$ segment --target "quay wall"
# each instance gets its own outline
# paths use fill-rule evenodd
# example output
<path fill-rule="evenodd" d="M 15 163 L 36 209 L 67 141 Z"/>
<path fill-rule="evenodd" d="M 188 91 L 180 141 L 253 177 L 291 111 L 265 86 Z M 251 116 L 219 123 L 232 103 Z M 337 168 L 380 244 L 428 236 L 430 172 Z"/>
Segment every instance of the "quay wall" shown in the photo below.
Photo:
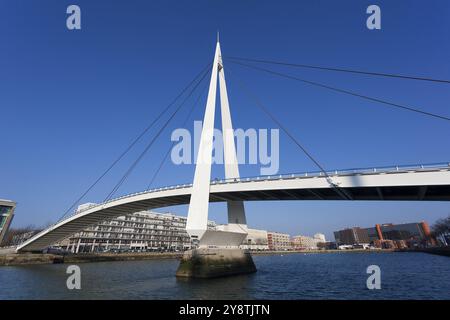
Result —
<path fill-rule="evenodd" d="M 183 252 L 168 252 L 164 253 L 152 252 L 146 253 L 93 253 L 71 254 L 66 255 L 44 254 L 22 253 L 18 254 L 14 253 L 0 254 L 0 266 L 21 265 L 44 264 L 64 263 L 69 264 L 73 264 L 90 262 L 119 261 L 144 260 L 155 259 L 181 259 L 183 255 Z M 381 253 L 392 252 L 395 250 L 373 250 L 355 249 L 353 250 L 316 250 L 294 251 L 254 251 L 250 253 L 254 256 L 259 255 L 276 255 L 299 254 L 315 254 L 338 253 L 342 254 L 355 253 Z"/>

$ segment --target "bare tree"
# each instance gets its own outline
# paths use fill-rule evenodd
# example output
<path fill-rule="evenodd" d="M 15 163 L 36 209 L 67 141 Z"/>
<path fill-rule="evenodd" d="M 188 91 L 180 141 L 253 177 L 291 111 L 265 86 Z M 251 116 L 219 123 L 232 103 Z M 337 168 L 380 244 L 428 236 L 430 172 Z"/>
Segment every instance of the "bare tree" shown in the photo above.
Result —
<path fill-rule="evenodd" d="M 42 229 L 36 228 L 36 226 L 31 224 L 29 225 L 24 227 L 16 228 L 10 228 L 7 233 L 5 238 L 2 243 L 3 246 L 8 246 L 13 245 L 13 240 L 15 236 L 23 234 L 34 231 L 34 232 L 38 232 Z"/>
<path fill-rule="evenodd" d="M 437 238 L 441 239 L 441 240 L 445 245 L 449 245 L 448 244 L 446 240 L 446 236 L 450 236 L 450 215 L 446 218 L 444 218 L 438 219 L 432 227 L 432 234 Z"/>

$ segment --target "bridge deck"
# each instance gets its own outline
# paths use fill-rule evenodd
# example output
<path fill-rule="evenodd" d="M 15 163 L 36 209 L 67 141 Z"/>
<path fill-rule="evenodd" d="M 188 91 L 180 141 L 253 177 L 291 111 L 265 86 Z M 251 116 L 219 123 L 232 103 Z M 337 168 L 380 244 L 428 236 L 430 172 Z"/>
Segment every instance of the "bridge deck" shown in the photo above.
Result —
<path fill-rule="evenodd" d="M 393 201 L 450 201 L 450 166 L 446 164 L 415 167 L 394 167 L 386 168 L 338 171 L 329 173 L 333 184 L 338 186 L 339 193 L 322 173 L 314 173 L 294 174 L 265 177 L 212 181 L 210 189 L 210 202 L 220 202 L 232 200 L 252 201 L 305 200 L 370 200 Z M 191 192 L 191 185 L 179 185 L 170 187 L 154 189 L 121 197 L 86 209 L 64 219 L 38 234 L 18 247 L 18 251 L 38 251 L 81 230 L 105 220 L 139 211 L 189 203 Z"/>

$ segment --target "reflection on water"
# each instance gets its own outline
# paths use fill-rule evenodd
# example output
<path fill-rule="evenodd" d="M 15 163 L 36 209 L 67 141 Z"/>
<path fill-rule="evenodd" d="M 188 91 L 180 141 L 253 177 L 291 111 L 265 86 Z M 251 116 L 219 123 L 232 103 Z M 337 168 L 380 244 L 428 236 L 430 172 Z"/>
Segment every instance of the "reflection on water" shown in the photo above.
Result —
<path fill-rule="evenodd" d="M 251 274 L 247 275 L 242 275 L 230 277 L 213 279 L 195 279 L 177 278 L 176 281 L 181 293 L 184 292 L 190 292 L 189 296 L 184 295 L 182 299 L 214 299 L 212 300 L 221 299 L 237 299 L 241 300 L 254 298 L 249 293 L 254 285 L 256 274 Z"/>
<path fill-rule="evenodd" d="M 45 265 L 0 267 L 0 299 L 240 299 L 450 299 L 450 258 L 419 253 L 335 253 L 331 254 L 292 254 L 269 256 L 255 256 L 254 260 L 259 272 L 253 274 L 214 279 L 188 279 L 174 277 L 178 264 L 178 260 L 158 260 L 86 263 L 79 265 L 81 269 L 81 290 L 68 290 L 66 286 L 67 276 L 66 271 L 67 265 Z M 366 267 L 373 264 L 381 267 L 382 290 L 367 290 L 366 285 Z"/>

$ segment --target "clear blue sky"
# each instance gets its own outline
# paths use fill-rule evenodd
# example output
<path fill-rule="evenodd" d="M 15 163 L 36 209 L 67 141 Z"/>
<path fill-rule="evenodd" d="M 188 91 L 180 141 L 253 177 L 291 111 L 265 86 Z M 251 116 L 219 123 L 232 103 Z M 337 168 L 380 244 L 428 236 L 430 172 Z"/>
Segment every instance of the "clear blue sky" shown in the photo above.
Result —
<path fill-rule="evenodd" d="M 40 225 L 56 220 L 71 204 L 155 116 L 213 56 L 216 34 L 219 29 L 223 55 L 258 58 L 450 79 L 450 3 L 446 1 L 363 1 L 278 1 L 270 0 L 227 1 L 223 0 L 167 1 L 63 1 L 59 0 L 23 1 L 8 0 L 0 2 L 0 114 L 2 119 L 0 170 L 0 197 L 18 201 L 14 227 L 31 224 Z M 226 64 L 227 68 L 244 80 L 292 131 L 327 169 L 441 162 L 450 161 L 450 123 L 440 120 L 389 108 L 356 98 L 346 96 Z M 370 226 L 376 223 L 426 220 L 431 222 L 450 213 L 449 203 L 343 202 L 267 202 L 247 204 L 249 226 L 298 234 L 325 233 L 329 238 L 334 230 L 349 226 Z M 390 79 L 377 79 L 351 75 L 277 68 L 303 77 L 450 116 L 450 85 Z M 123 194 L 145 188 L 169 145 L 171 129 L 181 126 L 185 110 L 165 132 L 119 191 Z M 238 86 L 227 76 L 234 126 L 242 128 L 276 128 L 243 94 Z M 317 168 L 281 133 L 280 172 L 300 172 Z M 144 140 L 84 201 L 100 202 L 144 147 Z M 192 181 L 193 166 L 176 166 L 168 162 L 154 184 L 160 186 Z M 367 5 L 377 3 L 382 9 L 382 31 L 369 31 L 365 25 Z M 82 9 L 82 31 L 69 31 L 66 27 L 66 7 L 77 3 Z M 212 205 L 210 218 L 225 223 L 225 206 Z M 258 175 L 259 166 L 242 166 L 242 176 Z M 204 98 L 194 113 L 194 119 L 201 120 L 204 109 Z M 213 176 L 223 176 L 222 168 L 214 168 Z M 187 207 L 172 208 L 177 213 L 186 214 Z"/>

